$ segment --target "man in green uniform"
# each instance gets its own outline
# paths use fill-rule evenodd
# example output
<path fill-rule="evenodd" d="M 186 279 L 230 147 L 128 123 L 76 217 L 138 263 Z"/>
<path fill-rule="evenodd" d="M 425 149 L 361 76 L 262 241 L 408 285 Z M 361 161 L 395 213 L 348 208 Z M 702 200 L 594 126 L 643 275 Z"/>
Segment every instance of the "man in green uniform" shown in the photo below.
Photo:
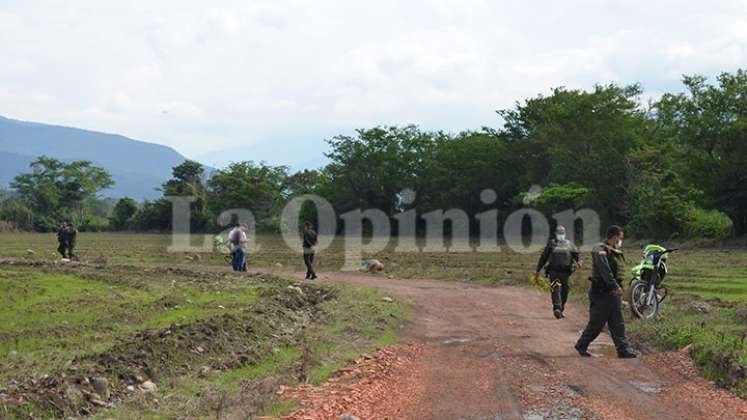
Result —
<path fill-rule="evenodd" d="M 58 246 L 57 250 L 63 258 L 68 258 L 67 252 L 66 247 L 67 249 L 67 227 L 65 222 L 59 223 L 57 234 Z"/>
<path fill-rule="evenodd" d="M 309 221 L 305 221 L 303 227 L 303 243 L 302 245 L 304 262 L 307 268 L 306 277 L 307 280 L 315 280 L 317 276 L 313 268 L 314 257 L 315 255 L 315 247 L 317 244 L 317 234 Z"/>
<path fill-rule="evenodd" d="M 607 230 L 607 240 L 597 245 L 592 248 L 592 285 L 589 291 L 590 311 L 590 319 L 585 329 L 574 347 L 583 358 L 592 356 L 588 351 L 589 344 L 596 339 L 606 323 L 617 350 L 618 358 L 634 358 L 638 355 L 630 349 L 625 336 L 625 329 L 621 298 L 623 294 L 621 272 L 624 261 L 624 256 L 621 249 L 624 232 L 620 226 L 612 225 Z"/>
<path fill-rule="evenodd" d="M 65 230 L 65 247 L 67 251 L 67 257 L 73 260 L 78 260 L 78 256 L 74 253 L 74 249 L 76 245 L 77 235 L 78 231 L 75 228 L 71 222 L 67 222 Z"/>
<path fill-rule="evenodd" d="M 569 291 L 569 279 L 575 268 L 580 267 L 580 262 L 579 253 L 574 244 L 566 238 L 566 230 L 564 226 L 560 225 L 556 228 L 555 237 L 550 239 L 541 256 L 536 269 L 537 275 L 544 268 L 546 273 L 550 280 L 551 284 L 551 296 L 554 316 L 558 319 L 565 318 L 563 314 Z"/>

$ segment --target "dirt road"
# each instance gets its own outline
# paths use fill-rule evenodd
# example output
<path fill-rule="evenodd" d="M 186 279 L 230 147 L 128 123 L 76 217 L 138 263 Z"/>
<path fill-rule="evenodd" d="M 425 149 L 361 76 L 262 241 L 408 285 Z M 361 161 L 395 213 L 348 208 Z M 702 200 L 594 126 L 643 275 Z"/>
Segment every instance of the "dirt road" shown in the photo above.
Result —
<path fill-rule="evenodd" d="M 404 330 L 404 346 L 398 346 L 395 351 L 403 352 L 406 362 L 391 367 L 390 372 L 373 384 L 386 390 L 379 400 L 358 406 L 354 397 L 345 410 L 362 418 L 463 419 L 544 419 L 601 418 L 620 419 L 747 418 L 747 403 L 697 377 L 689 359 L 684 353 L 667 353 L 647 355 L 635 360 L 617 359 L 608 335 L 601 336 L 590 350 L 600 357 L 581 359 L 572 347 L 587 319 L 586 308 L 570 307 L 565 320 L 556 320 L 552 315 L 548 297 L 533 289 L 510 287 L 489 288 L 460 283 L 428 280 L 401 280 L 370 276 L 335 273 L 323 276 L 324 280 L 377 288 L 392 297 L 410 304 L 413 308 L 412 321 Z M 311 407 L 304 415 L 313 415 L 315 407 Z M 407 345 L 416 347 L 418 351 L 409 351 Z"/>

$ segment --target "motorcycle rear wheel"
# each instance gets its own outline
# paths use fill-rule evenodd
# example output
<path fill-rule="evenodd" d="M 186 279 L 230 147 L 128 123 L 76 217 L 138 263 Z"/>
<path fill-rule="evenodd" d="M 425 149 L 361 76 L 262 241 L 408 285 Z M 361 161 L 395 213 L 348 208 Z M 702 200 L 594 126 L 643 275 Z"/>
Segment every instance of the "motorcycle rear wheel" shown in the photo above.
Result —
<path fill-rule="evenodd" d="M 650 319 L 655 317 L 658 311 L 658 307 L 659 301 L 656 295 L 649 306 L 648 302 L 649 298 L 648 298 L 650 287 L 646 282 L 640 281 L 635 281 L 631 284 L 630 291 L 630 302 L 631 312 L 634 317 L 642 319 Z"/>

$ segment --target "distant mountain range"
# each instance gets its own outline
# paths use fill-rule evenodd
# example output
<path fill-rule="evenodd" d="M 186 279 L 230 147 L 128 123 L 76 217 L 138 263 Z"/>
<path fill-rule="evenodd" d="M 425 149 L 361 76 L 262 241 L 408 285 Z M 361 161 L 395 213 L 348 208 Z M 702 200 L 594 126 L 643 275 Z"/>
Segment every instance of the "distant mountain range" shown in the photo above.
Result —
<path fill-rule="evenodd" d="M 123 136 L 73 128 L 14 120 L 0 116 L 0 188 L 7 188 L 11 180 L 20 173 L 30 171 L 29 163 L 41 154 L 64 161 L 89 160 L 109 171 L 116 184 L 101 194 L 107 197 L 119 197 L 128 196 L 139 200 L 160 197 L 160 192 L 156 190 L 163 182 L 171 177 L 171 168 L 185 161 L 185 157 L 170 147 L 131 139 Z"/>

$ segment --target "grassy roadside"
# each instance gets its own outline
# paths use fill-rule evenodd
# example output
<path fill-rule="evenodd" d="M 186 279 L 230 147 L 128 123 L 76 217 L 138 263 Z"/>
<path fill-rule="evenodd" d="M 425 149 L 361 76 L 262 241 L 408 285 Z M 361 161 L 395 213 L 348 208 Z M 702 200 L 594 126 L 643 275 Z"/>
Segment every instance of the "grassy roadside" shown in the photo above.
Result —
<path fill-rule="evenodd" d="M 408 314 L 405 305 L 384 300 L 377 292 L 359 288 L 302 283 L 264 274 L 247 275 L 174 269 L 153 269 L 129 266 L 60 266 L 38 262 L 0 266 L 0 365 L 0 416 L 45 418 L 94 414 L 103 418 L 181 417 L 187 411 L 196 417 L 217 416 L 247 417 L 265 414 L 281 414 L 294 408 L 272 398 L 278 384 L 323 381 L 337 367 L 347 365 L 359 355 L 396 340 L 396 333 Z M 107 383 L 106 392 L 95 389 L 102 381 Z"/>
<path fill-rule="evenodd" d="M 747 398 L 747 302 L 730 302 L 712 298 L 708 299 L 686 294 L 676 294 L 663 302 L 660 314 L 652 321 L 628 319 L 627 325 L 628 334 L 635 345 L 644 349 L 653 349 L 661 351 L 672 351 L 687 348 L 690 355 L 704 376 L 729 389 L 742 398 Z"/>

